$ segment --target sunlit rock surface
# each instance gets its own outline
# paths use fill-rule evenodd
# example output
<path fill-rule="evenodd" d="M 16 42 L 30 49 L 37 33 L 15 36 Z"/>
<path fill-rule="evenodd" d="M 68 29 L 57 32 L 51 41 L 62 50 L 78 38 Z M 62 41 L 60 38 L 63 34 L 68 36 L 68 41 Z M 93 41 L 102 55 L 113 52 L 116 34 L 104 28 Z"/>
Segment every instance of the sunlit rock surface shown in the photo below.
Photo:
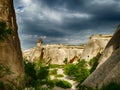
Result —
<path fill-rule="evenodd" d="M 25 57 L 29 60 L 33 61 L 37 59 L 45 59 L 46 61 L 46 63 L 59 64 L 63 64 L 63 62 L 65 59 L 66 57 L 69 62 L 71 61 L 72 62 L 77 62 L 77 61 L 80 57 L 83 51 L 84 47 L 84 45 L 78 46 L 66 45 L 60 44 L 42 45 L 38 43 L 36 43 L 38 44 L 34 47 L 30 49 L 24 51 L 23 53 L 24 57 Z"/>
<path fill-rule="evenodd" d="M 109 41 L 111 39 L 112 35 L 106 35 L 100 34 L 96 34 L 94 35 L 93 35 L 90 37 L 88 42 L 81 56 L 81 59 L 86 59 L 84 60 L 88 61 L 94 57 L 98 57 L 99 59 L 99 57 L 103 51 L 106 46 L 106 45 Z"/>

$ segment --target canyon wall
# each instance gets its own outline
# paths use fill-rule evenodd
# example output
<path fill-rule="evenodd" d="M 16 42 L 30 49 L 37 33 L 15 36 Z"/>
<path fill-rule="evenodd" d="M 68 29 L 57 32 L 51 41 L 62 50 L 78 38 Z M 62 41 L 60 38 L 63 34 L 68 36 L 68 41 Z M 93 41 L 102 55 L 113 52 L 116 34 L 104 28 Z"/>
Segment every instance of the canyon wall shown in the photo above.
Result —
<path fill-rule="evenodd" d="M 75 63 L 80 57 L 84 48 L 84 44 L 83 46 L 74 46 L 70 45 L 56 44 L 46 45 L 42 45 L 39 43 L 36 44 L 38 45 L 28 50 L 24 51 L 23 55 L 29 60 L 33 61 L 37 59 L 43 59 L 47 62 L 45 63 L 58 64 L 63 64 L 63 62 L 66 58 L 67 59 L 69 63 L 70 61 Z"/>
<path fill-rule="evenodd" d="M 81 59 L 86 59 L 84 60 L 88 61 L 94 57 L 98 57 L 99 58 L 103 51 L 110 39 L 111 39 L 112 35 L 104 35 L 100 34 L 97 34 L 93 35 L 90 37 L 88 42 L 81 56 Z"/>
<path fill-rule="evenodd" d="M 4 81 L 2 82 L 7 83 L 11 82 L 17 85 L 21 85 L 22 83 L 22 79 L 19 78 L 23 77 L 24 73 L 23 64 L 22 59 L 23 61 L 22 54 L 20 46 L 20 42 L 18 36 L 17 30 L 18 28 L 17 29 L 16 18 L 15 13 L 13 5 L 13 0 L 0 0 L 0 22 L 5 22 L 7 24 L 7 28 L 11 28 L 13 33 L 12 35 L 8 35 L 5 39 L 4 41 L 0 41 L 0 65 L 9 69 L 5 69 L 8 70 L 12 73 L 10 75 L 6 74 L 0 77 L 0 81 Z M 2 74 L 1 72 L 0 75 Z M 8 71 L 7 72 L 8 74 Z"/>
<path fill-rule="evenodd" d="M 42 41 L 39 41 L 36 46 L 23 52 L 24 57 L 28 58 L 27 59 L 32 61 L 43 58 L 47 61 L 45 62 L 49 62 L 53 64 L 63 64 L 63 60 L 64 61 L 66 57 L 70 63 L 70 61 L 72 61 L 76 62 L 79 59 L 84 59 L 88 61 L 92 58 L 98 56 L 100 56 L 104 49 L 106 45 L 112 36 L 113 35 L 107 35 L 95 34 L 97 35 L 92 35 L 89 39 L 89 43 L 88 41 L 87 45 L 74 46 L 70 45 L 55 44 L 47 45 L 42 45 Z"/>
<path fill-rule="evenodd" d="M 108 43 L 99 60 L 99 64 L 96 70 L 82 83 L 82 85 L 86 85 L 85 86 L 94 88 L 96 87 L 100 88 L 104 85 L 106 85 L 110 83 L 111 82 L 115 82 L 119 83 L 118 82 L 120 83 L 120 25 L 119 25 L 115 33 L 111 39 Z"/>

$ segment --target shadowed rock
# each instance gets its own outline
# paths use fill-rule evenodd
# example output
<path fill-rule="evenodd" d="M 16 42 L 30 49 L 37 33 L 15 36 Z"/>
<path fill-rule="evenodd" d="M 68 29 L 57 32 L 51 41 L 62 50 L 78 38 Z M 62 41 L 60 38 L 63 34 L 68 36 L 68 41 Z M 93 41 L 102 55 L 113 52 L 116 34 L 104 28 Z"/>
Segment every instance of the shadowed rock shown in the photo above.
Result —
<path fill-rule="evenodd" d="M 5 67 L 9 67 L 9 68 L 12 73 L 9 75 L 4 75 L 4 77 L 0 78 L 0 80 L 4 82 L 5 83 L 12 82 L 17 85 L 21 85 L 22 84 L 22 80 L 21 77 L 23 77 L 24 73 L 23 64 L 22 60 L 23 60 L 20 46 L 20 42 L 18 36 L 17 30 L 18 28 L 17 29 L 16 18 L 15 13 L 13 5 L 13 0 L 0 0 L 0 22 L 5 22 L 7 25 L 7 27 L 12 29 L 13 30 L 13 34 L 8 36 L 3 42 L 0 42 L 0 64 L 4 66 Z"/>

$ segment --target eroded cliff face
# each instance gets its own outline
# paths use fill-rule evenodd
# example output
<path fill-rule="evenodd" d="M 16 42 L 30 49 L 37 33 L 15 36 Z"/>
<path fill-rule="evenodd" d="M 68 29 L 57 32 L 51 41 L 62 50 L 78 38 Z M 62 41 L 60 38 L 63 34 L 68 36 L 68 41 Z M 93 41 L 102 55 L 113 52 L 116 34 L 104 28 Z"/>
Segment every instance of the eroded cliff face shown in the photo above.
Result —
<path fill-rule="evenodd" d="M 92 35 L 89 39 L 89 43 L 88 41 L 87 45 L 82 46 L 78 46 L 62 45 L 41 45 L 41 43 L 37 43 L 37 46 L 25 51 L 24 51 L 23 55 L 25 56 L 23 57 L 28 57 L 26 58 L 32 61 L 34 61 L 34 60 L 39 58 L 39 60 L 41 56 L 42 57 L 46 60 L 51 63 L 58 64 L 62 64 L 66 57 L 68 60 L 69 61 L 75 59 L 74 61 L 76 61 L 78 59 L 86 59 L 84 60 L 88 61 L 94 57 L 99 57 L 103 51 L 106 46 L 106 45 L 110 39 L 111 39 L 112 35 L 107 35 L 95 34 L 97 35 Z M 43 56 L 40 55 L 43 54 Z"/>
<path fill-rule="evenodd" d="M 16 81 L 14 83 L 18 85 L 23 84 L 19 81 L 21 80 L 14 81 L 17 79 L 19 79 L 18 77 L 22 78 L 20 77 L 22 77 L 24 73 L 22 59 L 23 61 L 22 56 L 20 45 L 20 42 L 18 37 L 17 28 L 15 13 L 13 5 L 13 0 L 0 0 L 0 22 L 6 22 L 8 28 L 11 28 L 13 30 L 13 34 L 8 36 L 5 40 L 6 41 L 0 42 L 0 64 L 6 67 L 10 67 L 9 68 L 12 73 L 13 74 L 7 75 L 3 76 L 5 77 L 0 78 L 0 80 L 4 82 L 4 83 Z"/>
<path fill-rule="evenodd" d="M 65 45 L 59 44 L 61 45 L 56 44 L 46 45 L 40 45 L 38 42 L 36 47 L 35 45 L 35 47 L 25 51 L 24 52 L 23 54 L 24 56 L 25 57 L 29 60 L 33 61 L 37 59 L 45 59 L 46 63 L 57 64 L 63 64 L 63 62 L 65 59 L 66 57 L 69 63 L 70 62 L 77 62 L 77 61 L 80 57 L 84 48 L 84 46 L 75 46 Z"/>
<path fill-rule="evenodd" d="M 82 83 L 82 85 L 86 85 L 84 86 L 95 88 L 96 86 L 100 88 L 104 85 L 106 85 L 111 82 L 119 82 L 120 84 L 120 25 L 117 29 L 117 30 L 107 45 L 104 51 L 103 50 L 103 54 L 100 58 L 99 63 L 100 63 L 95 71 Z"/>
<path fill-rule="evenodd" d="M 98 59 L 100 55 L 103 51 L 106 46 L 106 45 L 110 39 L 111 39 L 112 35 L 106 35 L 98 34 L 94 34 L 96 35 L 92 35 L 89 39 L 89 41 L 86 46 L 81 56 L 81 59 L 86 59 L 84 60 L 88 61 L 94 57 L 98 57 Z"/>

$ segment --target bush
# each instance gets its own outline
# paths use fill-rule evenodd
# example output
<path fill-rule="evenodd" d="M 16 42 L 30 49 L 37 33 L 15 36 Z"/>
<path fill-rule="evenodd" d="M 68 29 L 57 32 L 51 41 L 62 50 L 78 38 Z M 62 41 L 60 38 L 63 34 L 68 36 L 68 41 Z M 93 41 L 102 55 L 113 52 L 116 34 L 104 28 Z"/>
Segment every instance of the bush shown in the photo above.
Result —
<path fill-rule="evenodd" d="M 79 90 L 97 90 L 99 89 L 94 89 L 90 87 L 84 86 L 86 85 L 79 85 L 81 84 L 77 85 L 77 88 L 79 88 Z"/>
<path fill-rule="evenodd" d="M 26 87 L 35 87 L 40 86 L 46 84 L 48 77 L 49 69 L 48 71 L 49 67 L 45 66 L 40 62 L 35 62 L 35 63 L 27 61 L 29 60 L 24 60 L 24 66 L 25 64 L 24 68 L 25 66 L 25 72 L 26 76 L 25 74 Z"/>
<path fill-rule="evenodd" d="M 40 69 L 36 71 L 37 78 L 41 80 L 43 79 L 47 79 L 48 78 L 48 74 L 49 72 L 48 67 L 41 67 Z"/>
<path fill-rule="evenodd" d="M 110 82 L 112 83 L 107 84 L 109 85 L 103 86 L 101 90 L 120 90 L 120 83 L 118 84 L 119 83 Z"/>
<path fill-rule="evenodd" d="M 3 90 L 4 90 L 4 84 L 1 80 L 0 82 L 0 89 Z"/>
<path fill-rule="evenodd" d="M 11 71 L 9 66 L 5 66 L 1 64 L 0 65 L 0 78 L 1 78 L 7 75 L 11 75 L 12 73 L 12 71 Z"/>
<path fill-rule="evenodd" d="M 63 63 L 66 64 L 68 63 L 68 59 L 66 57 L 65 60 L 64 59 Z"/>
<path fill-rule="evenodd" d="M 52 75 L 56 75 L 58 70 L 59 69 L 52 69 L 54 70 L 50 70 L 49 74 Z"/>
<path fill-rule="evenodd" d="M 70 64 L 66 65 L 64 69 L 64 73 L 69 76 L 75 77 L 75 80 L 79 82 L 83 82 L 89 75 L 90 74 L 88 69 L 87 68 L 87 62 L 84 60 L 79 60 L 77 64 Z"/>
<path fill-rule="evenodd" d="M 54 88 L 55 84 L 54 81 L 50 80 L 48 80 L 47 83 L 48 88 Z"/>
<path fill-rule="evenodd" d="M 26 87 L 34 87 L 35 85 L 36 80 L 37 80 L 36 72 L 34 68 L 35 67 L 35 63 L 32 63 L 26 60 L 24 62 L 25 75 Z"/>
<path fill-rule="evenodd" d="M 78 73 L 77 68 L 77 66 L 73 64 L 69 64 L 64 67 L 64 72 L 66 75 L 73 76 L 77 73 Z"/>
<path fill-rule="evenodd" d="M 55 75 L 55 77 L 64 77 L 64 75 L 62 74 L 59 74 Z"/>
<path fill-rule="evenodd" d="M 92 57 L 94 58 L 90 59 L 89 64 L 91 66 L 90 73 L 92 73 L 96 68 L 98 64 L 98 59 L 96 57 Z"/>
<path fill-rule="evenodd" d="M 9 28 L 7 28 L 6 22 L 0 22 L 0 41 L 4 41 L 7 37 L 7 36 L 12 34 L 13 32 L 13 30 Z"/>
<path fill-rule="evenodd" d="M 56 86 L 60 87 L 65 89 L 73 87 L 72 86 L 72 84 L 67 81 L 63 80 L 56 80 L 55 83 Z"/>

